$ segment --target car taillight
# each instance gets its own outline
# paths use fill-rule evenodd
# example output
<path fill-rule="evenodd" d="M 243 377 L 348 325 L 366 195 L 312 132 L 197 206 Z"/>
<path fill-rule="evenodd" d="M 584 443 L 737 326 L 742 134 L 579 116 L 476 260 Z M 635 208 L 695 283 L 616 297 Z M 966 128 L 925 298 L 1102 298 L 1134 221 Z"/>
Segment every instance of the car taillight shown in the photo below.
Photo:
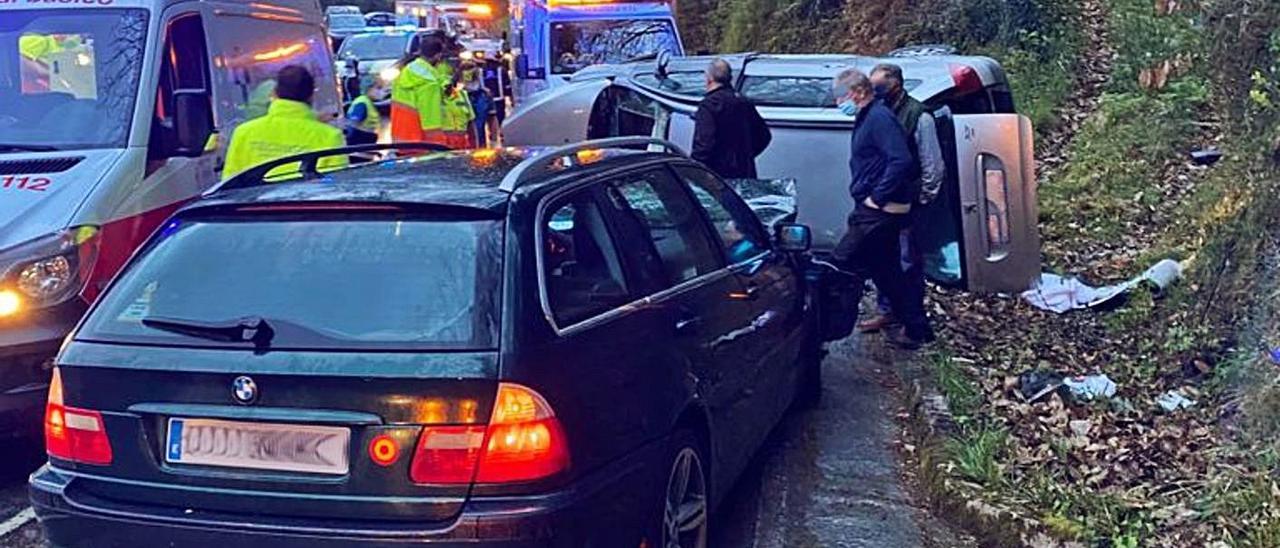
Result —
<path fill-rule="evenodd" d="M 955 94 L 961 96 L 980 91 L 983 89 L 983 83 L 980 77 L 974 68 L 968 65 L 956 64 L 950 64 L 949 69 L 955 88 Z"/>
<path fill-rule="evenodd" d="M 107 465 L 112 462 L 113 456 L 104 421 L 100 412 L 69 407 L 64 404 L 63 391 L 60 370 L 55 368 L 50 386 L 45 421 L 45 430 L 46 452 L 53 457 L 79 463 L 98 465 Z"/>
<path fill-rule="evenodd" d="M 423 484 L 509 483 L 534 481 L 552 476 L 567 469 L 570 463 L 566 436 L 552 409 L 545 399 L 531 389 L 518 385 L 503 383 L 499 387 L 490 421 L 487 426 L 425 426 L 409 469 L 412 482 Z"/>

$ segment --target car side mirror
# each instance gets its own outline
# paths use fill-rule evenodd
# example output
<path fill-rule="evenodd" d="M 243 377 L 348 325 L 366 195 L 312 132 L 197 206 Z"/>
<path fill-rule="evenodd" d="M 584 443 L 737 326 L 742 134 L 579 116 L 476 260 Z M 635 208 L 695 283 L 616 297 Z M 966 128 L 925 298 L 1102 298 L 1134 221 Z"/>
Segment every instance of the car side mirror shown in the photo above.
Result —
<path fill-rule="evenodd" d="M 198 157 L 204 154 L 207 143 L 214 132 L 213 115 L 209 92 L 205 90 L 175 90 L 174 95 L 175 108 L 174 117 L 174 129 L 176 145 L 173 149 L 174 156 L 191 157 Z"/>
<path fill-rule="evenodd" d="M 812 243 L 812 238 L 811 229 L 806 225 L 791 223 L 779 223 L 775 228 L 775 244 L 779 250 L 787 252 L 804 252 L 810 250 Z"/>

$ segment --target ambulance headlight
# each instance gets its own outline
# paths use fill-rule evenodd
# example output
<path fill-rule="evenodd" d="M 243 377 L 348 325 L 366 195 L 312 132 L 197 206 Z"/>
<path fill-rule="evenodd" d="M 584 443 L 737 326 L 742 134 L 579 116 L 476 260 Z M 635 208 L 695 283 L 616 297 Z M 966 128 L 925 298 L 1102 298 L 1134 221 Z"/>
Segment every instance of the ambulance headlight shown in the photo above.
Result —
<path fill-rule="evenodd" d="M 384 82 L 390 83 L 397 79 L 401 72 L 399 68 L 392 66 L 394 67 L 388 67 L 380 71 L 379 78 Z"/>
<path fill-rule="evenodd" d="M 471 60 L 475 58 L 475 52 L 469 51 L 463 51 L 459 54 L 459 58 L 464 61 Z"/>
<path fill-rule="evenodd" d="M 33 240 L 0 253 L 0 267 L 4 272 L 0 287 L 13 292 L 30 308 L 43 308 L 63 303 L 78 294 L 88 280 L 98 251 L 98 227 L 83 226 L 73 228 Z"/>

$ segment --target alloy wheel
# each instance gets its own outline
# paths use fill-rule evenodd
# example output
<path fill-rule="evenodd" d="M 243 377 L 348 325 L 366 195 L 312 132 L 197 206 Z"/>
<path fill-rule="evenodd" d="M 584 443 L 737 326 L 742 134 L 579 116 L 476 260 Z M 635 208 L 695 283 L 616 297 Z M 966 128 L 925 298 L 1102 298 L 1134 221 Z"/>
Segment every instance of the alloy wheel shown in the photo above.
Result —
<path fill-rule="evenodd" d="M 708 532 L 707 519 L 708 509 L 707 486 L 700 457 L 693 448 L 685 447 L 678 454 L 673 463 L 666 491 L 663 520 L 663 548 L 706 548 Z"/>

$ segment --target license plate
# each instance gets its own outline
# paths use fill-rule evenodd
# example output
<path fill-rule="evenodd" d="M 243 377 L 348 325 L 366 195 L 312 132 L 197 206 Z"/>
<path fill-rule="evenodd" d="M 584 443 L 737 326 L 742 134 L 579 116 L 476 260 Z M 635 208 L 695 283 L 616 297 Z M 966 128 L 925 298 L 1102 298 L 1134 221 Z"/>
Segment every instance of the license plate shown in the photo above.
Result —
<path fill-rule="evenodd" d="M 346 428 L 299 425 L 256 423 L 202 419 L 171 418 L 169 422 L 165 459 L 167 463 L 338 475 L 346 475 L 349 469 L 350 430 Z"/>

